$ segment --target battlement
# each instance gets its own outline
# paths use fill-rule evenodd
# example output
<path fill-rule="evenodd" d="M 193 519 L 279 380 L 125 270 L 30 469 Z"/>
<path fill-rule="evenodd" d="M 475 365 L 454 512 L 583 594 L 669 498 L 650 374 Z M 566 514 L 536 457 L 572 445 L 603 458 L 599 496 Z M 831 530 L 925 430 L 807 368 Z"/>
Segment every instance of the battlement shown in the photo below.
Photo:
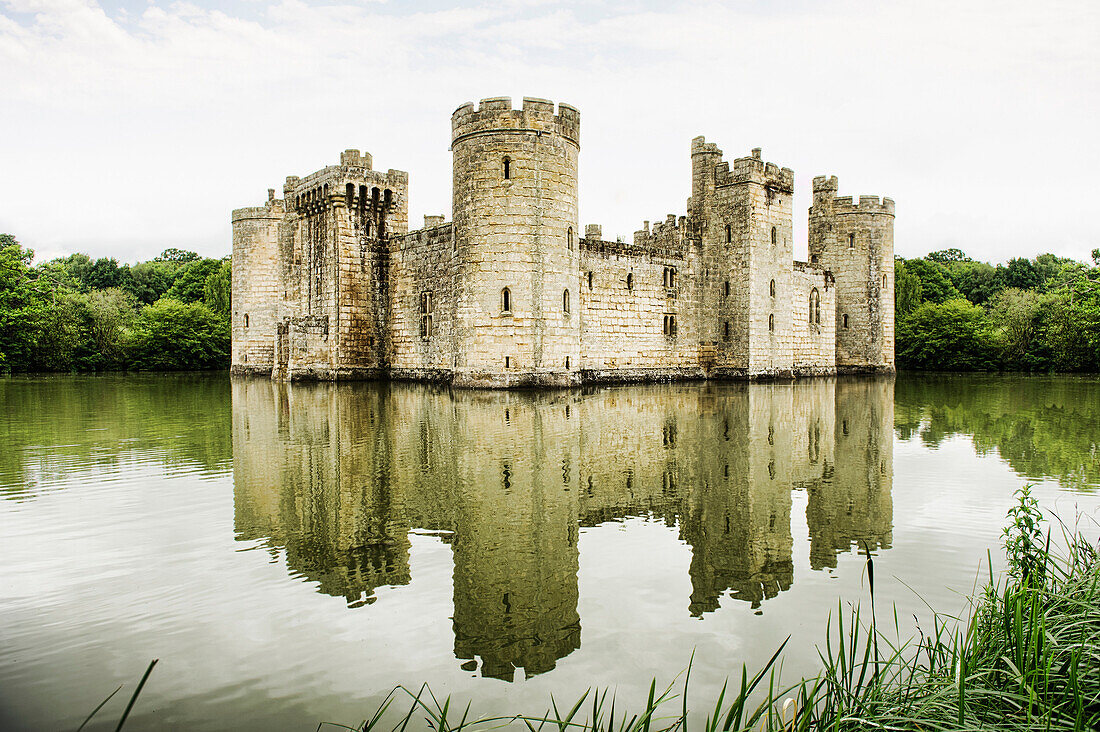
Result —
<path fill-rule="evenodd" d="M 372 156 L 368 153 L 364 153 L 360 154 L 360 151 L 356 149 L 347 149 L 341 153 L 340 160 L 340 165 L 347 167 L 359 167 L 368 170 L 372 170 Z"/>
<path fill-rule="evenodd" d="M 471 136 L 482 134 L 506 134 L 513 133 L 556 134 L 579 146 L 580 113 L 576 108 L 564 103 L 558 103 L 556 115 L 553 101 L 524 96 L 521 109 L 513 109 L 510 96 L 482 99 L 477 107 L 468 102 L 457 108 L 452 116 L 452 145 Z"/>
<path fill-rule="evenodd" d="M 839 185 L 837 176 L 826 176 L 822 175 L 813 177 L 812 192 L 825 191 L 830 191 L 834 192 L 838 190 Z"/>
<path fill-rule="evenodd" d="M 691 140 L 691 155 L 716 155 L 720 158 L 723 154 L 721 149 L 719 149 L 715 143 L 707 143 L 704 136 L 697 136 Z"/>
<path fill-rule="evenodd" d="M 885 197 L 880 200 L 880 196 L 872 195 L 861 195 L 856 203 L 852 196 L 836 197 L 833 202 L 833 209 L 835 214 L 849 214 L 860 213 L 894 215 L 895 211 L 895 205 L 893 200 Z"/>
<path fill-rule="evenodd" d="M 760 148 L 754 148 L 750 156 L 734 159 L 732 171 L 729 163 L 724 161 L 715 165 L 715 185 L 719 187 L 745 183 L 757 183 L 784 193 L 794 193 L 794 175 L 793 170 L 762 159 Z"/>
<path fill-rule="evenodd" d="M 277 220 L 282 218 L 285 213 L 286 208 L 284 199 L 274 199 L 274 189 L 268 189 L 269 196 L 267 201 L 264 206 L 252 207 L 246 207 L 233 210 L 231 214 L 231 222 L 235 223 L 239 221 L 265 219 L 272 219 Z"/>
<path fill-rule="evenodd" d="M 593 239 L 597 240 L 602 239 L 602 226 L 598 224 L 587 224 L 585 227 L 585 231 L 584 238 Z"/>

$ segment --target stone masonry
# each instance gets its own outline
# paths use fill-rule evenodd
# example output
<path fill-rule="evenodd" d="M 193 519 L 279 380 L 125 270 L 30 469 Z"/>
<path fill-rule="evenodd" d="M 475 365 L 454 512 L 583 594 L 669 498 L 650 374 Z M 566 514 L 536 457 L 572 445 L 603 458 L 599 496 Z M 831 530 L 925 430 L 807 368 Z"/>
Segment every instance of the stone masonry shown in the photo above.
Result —
<path fill-rule="evenodd" d="M 527 97 L 516 110 L 508 97 L 459 106 L 452 116 L 453 220 L 427 215 L 422 229 L 408 231 L 408 175 L 400 170 L 374 171 L 370 155 L 346 149 L 338 162 L 304 178 L 287 177 L 280 200 L 270 189 L 266 205 L 233 211 L 232 371 L 289 379 L 334 380 L 380 378 L 438 381 L 472 387 L 569 386 L 583 383 L 693 379 L 787 378 L 838 372 L 893 372 L 893 200 L 875 196 L 837 197 L 837 177 L 815 177 L 809 220 L 809 262 L 793 262 L 793 171 L 763 160 L 759 147 L 729 163 L 715 145 L 698 136 L 691 142 L 692 188 L 686 214 L 643 225 L 630 242 L 603 240 L 600 225 L 578 225 L 579 111 L 568 105 Z"/>

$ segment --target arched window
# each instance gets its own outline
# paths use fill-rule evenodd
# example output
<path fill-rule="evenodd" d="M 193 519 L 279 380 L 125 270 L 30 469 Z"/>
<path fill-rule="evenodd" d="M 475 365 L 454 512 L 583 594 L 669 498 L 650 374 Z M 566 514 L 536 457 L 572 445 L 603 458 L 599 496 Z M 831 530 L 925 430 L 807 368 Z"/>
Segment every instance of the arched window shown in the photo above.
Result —
<path fill-rule="evenodd" d="M 563 291 L 562 302 L 563 313 L 567 315 L 570 313 L 570 295 L 567 289 Z"/>
<path fill-rule="evenodd" d="M 776 284 L 774 279 L 770 281 L 769 290 L 770 296 L 774 298 L 776 295 Z"/>
<path fill-rule="evenodd" d="M 675 315 L 669 315 L 669 335 L 674 337 L 677 333 L 677 323 Z"/>
<path fill-rule="evenodd" d="M 667 267 L 663 269 L 662 282 L 663 286 L 668 287 L 668 276 L 669 272 Z"/>
<path fill-rule="evenodd" d="M 728 223 L 725 227 L 726 242 L 728 243 L 732 242 L 732 227 Z"/>
<path fill-rule="evenodd" d="M 511 174 L 510 165 L 510 158 L 506 156 L 503 159 L 503 179 L 510 179 L 510 172 Z"/>
<path fill-rule="evenodd" d="M 848 320 L 848 315 L 844 313 L 842 321 L 843 323 L 843 328 L 847 329 L 849 327 Z"/>
<path fill-rule="evenodd" d="M 882 277 L 882 288 L 885 290 L 887 287 L 887 276 L 885 273 Z"/>
<path fill-rule="evenodd" d="M 675 268 L 669 268 L 668 273 L 668 288 L 674 288 L 675 286 L 676 271 Z"/>
<path fill-rule="evenodd" d="M 587 274 L 587 283 L 589 290 L 593 290 L 593 285 L 594 277 L 593 272 L 589 271 Z"/>
<path fill-rule="evenodd" d="M 365 235 L 369 237 L 371 234 L 371 223 L 368 219 L 364 224 L 364 231 Z"/>
<path fill-rule="evenodd" d="M 809 304 L 809 322 L 820 325 L 820 298 L 818 290 L 815 288 L 811 290 Z"/>
<path fill-rule="evenodd" d="M 850 233 L 848 236 L 848 245 L 849 249 L 854 248 L 855 242 L 855 233 Z"/>
<path fill-rule="evenodd" d="M 730 340 L 730 321 L 726 320 L 723 327 L 723 337 L 726 341 Z"/>
<path fill-rule="evenodd" d="M 511 313 L 511 297 L 509 288 L 505 287 L 502 291 L 501 298 L 501 311 L 504 313 Z"/>
<path fill-rule="evenodd" d="M 566 355 L 565 360 L 565 369 L 568 370 L 570 369 L 570 357 Z M 566 407 L 567 411 L 568 409 L 568 404 Z"/>
<path fill-rule="evenodd" d="M 729 279 L 724 282 L 723 295 L 725 297 L 729 297 L 731 291 Z"/>
<path fill-rule="evenodd" d="M 774 246 L 777 242 L 777 229 L 774 225 L 771 229 L 771 242 Z"/>
<path fill-rule="evenodd" d="M 633 290 L 633 274 L 628 272 L 626 279 L 626 286 L 628 290 Z"/>
<path fill-rule="evenodd" d="M 355 187 L 353 183 L 346 183 L 346 206 L 350 209 L 353 205 L 355 191 Z"/>
<path fill-rule="evenodd" d="M 665 315 L 663 318 L 663 334 L 667 336 L 669 333 L 669 316 Z"/>
<path fill-rule="evenodd" d="M 574 247 L 574 232 L 571 226 L 567 231 L 567 241 L 568 249 L 572 251 Z"/>
<path fill-rule="evenodd" d="M 770 314 L 769 317 L 769 331 L 773 331 L 775 330 L 774 319 L 774 314 Z"/>
<path fill-rule="evenodd" d="M 244 316 L 244 327 L 247 328 L 249 327 L 249 314 L 245 313 Z"/>

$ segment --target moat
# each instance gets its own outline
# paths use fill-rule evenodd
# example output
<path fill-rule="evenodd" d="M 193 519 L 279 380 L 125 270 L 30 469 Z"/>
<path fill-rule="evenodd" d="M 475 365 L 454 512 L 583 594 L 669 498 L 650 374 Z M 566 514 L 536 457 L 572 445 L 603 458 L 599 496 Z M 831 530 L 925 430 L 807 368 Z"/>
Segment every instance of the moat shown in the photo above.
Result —
<path fill-rule="evenodd" d="M 1031 482 L 1042 505 L 1067 521 L 1100 519 L 1100 378 L 915 376 L 812 379 L 793 383 L 656 385 L 535 392 L 482 392 L 403 384 L 286 384 L 265 379 L 183 375 L 0 379 L 0 624 L 0 728 L 73 728 L 120 683 L 130 690 L 152 657 L 160 660 L 129 722 L 134 728 L 315 730 L 319 721 L 359 724 L 395 684 L 429 685 L 482 713 L 544 710 L 551 694 L 570 701 L 591 686 L 613 686 L 624 702 L 641 704 L 653 677 L 665 684 L 686 667 L 694 649 L 692 693 L 712 703 L 725 676 L 762 664 L 789 634 L 784 678 L 814 672 L 829 613 L 867 599 L 863 545 L 874 554 L 878 608 L 894 605 L 906 630 L 932 608 L 952 613 L 986 570 L 987 549 L 1001 568 L 1000 533 L 1015 488 Z M 121 694 L 105 708 L 97 729 L 113 727 L 125 702 Z"/>

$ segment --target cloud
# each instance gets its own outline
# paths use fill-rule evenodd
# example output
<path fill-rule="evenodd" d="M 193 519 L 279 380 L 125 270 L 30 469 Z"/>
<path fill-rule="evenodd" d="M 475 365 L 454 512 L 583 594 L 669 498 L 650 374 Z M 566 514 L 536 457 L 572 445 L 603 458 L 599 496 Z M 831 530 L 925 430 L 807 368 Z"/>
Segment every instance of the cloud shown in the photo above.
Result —
<path fill-rule="evenodd" d="M 487 3 L 452 6 L 398 3 L 312 4 L 295 0 L 237 5 L 232 12 L 194 3 L 156 3 L 124 13 L 77 0 L 5 2 L 0 18 L 0 95 L 5 100 L 4 135 L 0 136 L 0 226 L 46 256 L 77 250 L 129 259 L 149 257 L 169 245 L 222 255 L 229 250 L 229 210 L 259 201 L 288 174 L 303 175 L 332 162 L 346 146 L 370 150 L 378 166 L 410 171 L 411 220 L 450 209 L 449 114 L 462 102 L 501 94 L 541 96 L 571 103 L 582 109 L 581 217 L 623 236 L 668 212 L 681 213 L 690 188 L 688 141 L 698 133 L 719 144 L 730 158 L 762 145 L 766 157 L 797 171 L 796 232 L 804 236 L 809 180 L 814 174 L 839 174 L 843 193 L 891 194 L 898 202 L 896 249 L 908 257 L 951 245 L 993 260 L 1050 250 L 1083 258 L 1100 239 L 1100 223 L 1086 214 L 1099 191 L 1092 175 L 1100 156 L 1094 133 L 1100 64 L 1094 40 L 1100 9 L 1095 3 L 882 3 L 846 1 L 775 6 L 752 3 Z"/>

